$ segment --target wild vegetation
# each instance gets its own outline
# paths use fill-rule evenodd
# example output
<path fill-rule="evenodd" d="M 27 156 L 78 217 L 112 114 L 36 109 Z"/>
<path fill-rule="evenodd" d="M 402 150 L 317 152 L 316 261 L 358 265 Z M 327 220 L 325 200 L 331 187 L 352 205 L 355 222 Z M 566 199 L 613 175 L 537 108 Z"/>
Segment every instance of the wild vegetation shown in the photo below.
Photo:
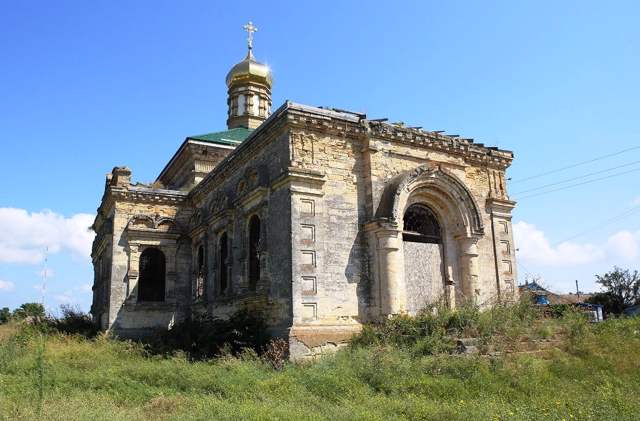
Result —
<path fill-rule="evenodd" d="M 13 420 L 45 419 L 50 420 L 199 420 L 278 419 L 385 420 L 389 419 L 480 420 L 632 420 L 640 413 L 640 318 L 616 319 L 592 325 L 580 314 L 567 310 L 557 318 L 544 318 L 530 305 L 523 303 L 481 312 L 470 306 L 456 312 L 434 308 L 415 318 L 397 316 L 380 325 L 368 326 L 349 348 L 313 362 L 297 364 L 283 362 L 281 349 L 273 346 L 260 355 L 253 350 L 218 349 L 216 358 L 194 358 L 190 350 L 158 351 L 137 343 L 113 340 L 104 335 L 87 336 L 85 332 L 70 333 L 77 324 L 78 314 L 65 314 L 54 323 L 27 323 L 14 321 L 0 326 L 0 419 Z M 478 337 L 481 354 L 466 356 L 456 354 L 457 338 Z"/>
<path fill-rule="evenodd" d="M 615 266 L 613 270 L 602 275 L 596 275 L 596 281 L 604 290 L 593 295 L 588 301 L 595 304 L 603 304 L 606 314 L 620 314 L 628 307 L 640 304 L 640 273 L 636 270 L 632 271 L 628 269 L 623 269 Z"/>

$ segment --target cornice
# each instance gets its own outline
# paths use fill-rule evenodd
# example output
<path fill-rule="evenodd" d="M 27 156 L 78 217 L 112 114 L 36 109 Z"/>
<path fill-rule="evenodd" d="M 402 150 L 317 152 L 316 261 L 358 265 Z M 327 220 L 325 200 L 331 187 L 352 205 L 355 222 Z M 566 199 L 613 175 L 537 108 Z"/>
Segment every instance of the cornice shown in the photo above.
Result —
<path fill-rule="evenodd" d="M 296 129 L 309 130 L 325 134 L 331 134 L 354 139 L 362 138 L 367 132 L 366 127 L 357 119 L 342 119 L 334 118 L 330 115 L 316 114 L 297 109 L 290 109 L 287 113 L 287 122 L 292 128 Z"/>
<path fill-rule="evenodd" d="M 324 172 L 314 169 L 295 167 L 289 167 L 285 173 L 284 173 L 273 182 L 271 186 L 271 190 L 274 191 L 284 186 L 289 186 L 290 190 L 296 192 L 314 194 L 322 194 L 322 185 L 326 182 L 327 178 Z"/>
<path fill-rule="evenodd" d="M 352 113 L 328 109 L 305 106 L 297 104 L 290 104 L 286 111 L 287 124 L 294 128 L 355 139 L 365 137 L 426 148 L 464 158 L 466 162 L 502 170 L 510 166 L 513 159 L 513 152 L 506 150 L 501 150 L 495 147 L 488 147 L 481 143 L 475 143 L 470 139 L 458 138 L 419 129 L 400 126 L 372 120 L 367 120 L 364 114 Z M 372 149 L 376 151 L 377 147 L 372 145 Z"/>
<path fill-rule="evenodd" d="M 263 186 L 258 186 L 235 201 L 235 207 L 240 208 L 244 210 L 249 209 L 251 204 L 260 202 L 264 200 L 268 195 L 269 189 Z"/>
<path fill-rule="evenodd" d="M 484 146 L 484 144 L 476 143 L 468 139 L 464 139 L 447 136 L 439 133 L 425 131 L 418 129 L 404 127 L 373 121 L 367 121 L 369 129 L 370 136 L 378 139 L 411 145 L 424 147 L 429 149 L 463 157 L 468 162 L 503 170 L 510 166 L 513 159 L 513 154 L 511 151 L 501 150 L 497 148 Z"/>
<path fill-rule="evenodd" d="M 487 207 L 491 210 L 494 215 L 507 217 L 511 217 L 511 211 L 516 207 L 516 202 L 514 201 L 502 198 L 489 197 L 486 200 Z"/>
<path fill-rule="evenodd" d="M 179 205 L 185 203 L 187 196 L 187 192 L 171 190 L 137 187 L 132 186 L 127 188 L 112 187 L 110 193 L 111 197 L 116 200 L 121 200 L 146 203 L 151 203 L 175 205 Z"/>

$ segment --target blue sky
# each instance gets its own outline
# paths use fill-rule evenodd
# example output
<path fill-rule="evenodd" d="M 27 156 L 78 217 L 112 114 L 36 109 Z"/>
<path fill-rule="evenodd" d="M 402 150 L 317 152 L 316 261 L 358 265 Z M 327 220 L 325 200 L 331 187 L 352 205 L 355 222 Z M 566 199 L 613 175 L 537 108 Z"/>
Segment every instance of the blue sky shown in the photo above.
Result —
<path fill-rule="evenodd" d="M 372 118 L 387 117 L 431 130 L 442 130 L 515 151 L 516 158 L 510 171 L 512 196 L 518 200 L 518 192 L 622 165 L 621 169 L 578 180 L 574 183 L 640 168 L 640 148 L 554 174 L 523 181 L 527 177 L 640 145 L 640 25 L 640 3 L 629 1 L 503 2 L 267 2 L 157 1 L 42 1 L 4 2 L 0 7 L 0 234 L 0 308 L 39 299 L 44 247 L 50 247 L 46 303 L 51 308 L 66 302 L 89 309 L 92 272 L 87 255 L 92 236 L 83 228 L 91 222 L 103 190 L 104 176 L 114 165 L 130 165 L 137 181 L 153 181 L 185 136 L 224 129 L 226 114 L 225 72 L 245 54 L 244 23 L 251 19 L 260 29 L 255 36 L 255 55 L 274 70 L 273 107 L 288 99 L 312 105 L 324 105 L 365 112 Z M 560 291 L 570 291 L 578 278 L 584 290 L 595 289 L 593 275 L 617 265 L 640 269 L 640 225 L 638 171 L 603 180 L 520 200 L 514 218 L 518 243 L 520 281 L 526 272 L 542 276 L 546 284 Z"/>

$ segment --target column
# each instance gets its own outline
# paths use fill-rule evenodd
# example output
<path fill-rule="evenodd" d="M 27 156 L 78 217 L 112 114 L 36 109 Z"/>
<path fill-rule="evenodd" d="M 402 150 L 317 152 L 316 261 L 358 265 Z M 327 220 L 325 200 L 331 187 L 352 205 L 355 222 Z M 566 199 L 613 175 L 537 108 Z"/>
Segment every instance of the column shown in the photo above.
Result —
<path fill-rule="evenodd" d="M 137 302 L 139 273 L 139 260 L 141 252 L 139 243 L 130 242 L 128 246 L 129 260 L 128 265 L 127 282 L 124 300 L 133 303 Z"/>
<path fill-rule="evenodd" d="M 376 231 L 378 264 L 381 289 L 380 294 L 381 308 L 383 315 L 399 314 L 406 311 L 406 290 L 404 276 L 403 257 L 401 254 L 401 247 L 402 235 L 401 231 L 396 224 L 381 224 L 380 229 Z"/>
<path fill-rule="evenodd" d="M 173 245 L 165 245 L 160 247 L 160 248 L 165 255 L 166 268 L 165 266 L 166 273 L 165 278 L 166 283 L 165 286 L 165 302 L 175 302 L 176 294 L 176 287 L 177 275 L 176 268 L 177 246 Z"/>
<path fill-rule="evenodd" d="M 465 296 L 469 299 L 471 299 L 474 304 L 478 304 L 477 301 L 480 291 L 479 292 L 478 275 L 478 257 L 477 238 L 470 237 L 472 238 L 459 238 L 461 257 L 462 284 L 462 289 Z"/>
<path fill-rule="evenodd" d="M 453 275 L 453 268 L 450 264 L 446 264 L 445 283 L 445 297 L 447 301 L 447 304 L 450 309 L 455 309 L 456 305 L 456 287 Z"/>

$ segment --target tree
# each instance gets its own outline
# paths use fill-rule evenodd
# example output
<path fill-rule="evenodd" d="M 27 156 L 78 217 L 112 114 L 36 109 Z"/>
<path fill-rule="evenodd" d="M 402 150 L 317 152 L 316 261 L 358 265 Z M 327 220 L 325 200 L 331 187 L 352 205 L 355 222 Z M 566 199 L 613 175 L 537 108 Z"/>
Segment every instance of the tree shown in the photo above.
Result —
<path fill-rule="evenodd" d="M 625 308 L 640 303 L 640 276 L 637 270 L 632 273 L 627 269 L 622 269 L 614 266 L 614 270 L 603 275 L 596 275 L 596 281 L 605 288 L 605 292 L 594 295 L 589 301 L 593 303 L 603 304 L 606 311 L 618 314 L 622 313 Z"/>
<path fill-rule="evenodd" d="M 41 318 L 41 319 L 45 317 L 45 310 L 43 305 L 39 303 L 23 303 L 19 308 L 15 309 L 12 316 L 19 319 L 23 319 L 29 317 L 37 318 Z"/>
<path fill-rule="evenodd" d="M 3 324 L 8 322 L 11 318 L 11 312 L 9 308 L 7 307 L 3 307 L 5 308 L 0 309 L 0 324 Z"/>

